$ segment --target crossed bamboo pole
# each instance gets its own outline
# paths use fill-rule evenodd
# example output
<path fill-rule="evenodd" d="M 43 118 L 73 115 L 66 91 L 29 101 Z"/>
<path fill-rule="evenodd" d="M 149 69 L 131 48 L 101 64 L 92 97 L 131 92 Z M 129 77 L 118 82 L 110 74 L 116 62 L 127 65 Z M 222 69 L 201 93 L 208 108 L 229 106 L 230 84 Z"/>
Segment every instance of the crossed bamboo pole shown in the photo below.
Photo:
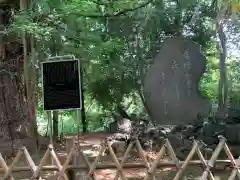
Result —
<path fill-rule="evenodd" d="M 146 169 L 146 175 L 143 180 L 147 180 L 151 179 L 156 180 L 155 174 L 158 168 L 167 167 L 173 167 L 177 168 L 177 172 L 173 180 L 180 180 L 182 177 L 187 167 L 193 165 L 202 166 L 204 170 L 199 180 L 207 180 L 205 179 L 216 180 L 211 172 L 214 168 L 215 164 L 224 163 L 232 166 L 232 171 L 228 179 L 229 180 L 233 180 L 236 178 L 240 179 L 240 171 L 238 161 L 235 160 L 229 148 L 226 143 L 226 139 L 222 136 L 219 137 L 219 143 L 213 152 L 209 161 L 205 159 L 201 151 L 202 143 L 193 139 L 193 147 L 184 161 L 179 161 L 168 139 L 164 139 L 163 145 L 159 151 L 155 160 L 151 163 L 149 163 L 138 139 L 133 139 L 128 146 L 121 161 L 117 157 L 112 148 L 110 140 L 105 140 L 101 143 L 101 147 L 99 152 L 93 163 L 90 163 L 88 157 L 83 152 L 79 144 L 75 142 L 68 153 L 66 160 L 62 165 L 52 145 L 50 145 L 38 165 L 35 164 L 31 156 L 25 147 L 21 148 L 18 152 L 12 163 L 8 166 L 1 154 L 0 155 L 0 172 L 4 172 L 4 176 L 0 178 L 4 180 L 7 179 L 14 180 L 12 172 L 27 171 L 32 171 L 32 175 L 31 180 L 35 179 L 42 180 L 40 173 L 42 171 L 57 171 L 56 174 L 59 180 L 70 180 L 66 174 L 66 171 L 70 169 L 81 170 L 87 171 L 85 179 L 95 180 L 94 172 L 98 169 L 105 168 L 105 169 L 114 168 L 117 170 L 114 180 L 118 180 L 120 178 L 123 180 L 127 180 L 127 179 L 124 173 L 124 168 L 134 168 L 138 167 Z M 133 147 L 135 147 L 141 160 L 142 158 L 143 163 L 126 163 L 127 158 Z M 113 162 L 112 164 L 98 164 L 106 148 L 109 150 L 109 154 Z M 82 156 L 82 165 L 70 165 L 71 161 L 77 154 Z M 28 163 L 28 167 L 16 167 L 17 164 L 23 155 Z M 228 158 L 227 160 L 217 160 L 221 151 L 225 152 Z M 53 160 L 54 164 L 55 165 L 49 166 L 44 165 L 49 157 Z M 163 161 L 162 159 L 166 153 L 171 159 L 171 161 Z M 192 160 L 195 154 L 198 156 L 199 160 Z"/>

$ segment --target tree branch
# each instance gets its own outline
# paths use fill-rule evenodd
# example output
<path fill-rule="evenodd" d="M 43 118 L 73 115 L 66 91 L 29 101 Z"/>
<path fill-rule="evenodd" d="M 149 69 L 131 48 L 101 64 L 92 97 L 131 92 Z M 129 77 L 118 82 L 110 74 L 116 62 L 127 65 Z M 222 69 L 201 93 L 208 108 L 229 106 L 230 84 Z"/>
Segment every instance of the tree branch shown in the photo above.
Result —
<path fill-rule="evenodd" d="M 153 2 L 153 0 L 148 0 L 148 1 L 136 7 L 132 8 L 127 8 L 120 11 L 115 12 L 111 14 L 110 13 L 102 14 L 103 15 L 99 14 L 84 14 L 76 12 L 73 14 L 76 14 L 80 16 L 92 18 L 110 17 L 119 17 L 119 16 L 127 14 L 129 12 L 131 12 L 142 8 L 147 6 L 149 4 Z M 96 2 L 94 1 L 93 1 L 94 3 Z"/>
<path fill-rule="evenodd" d="M 146 102 L 143 94 L 141 90 L 139 88 L 138 93 L 140 98 L 146 111 L 149 117 L 150 115 L 151 117 L 151 112 Z"/>
<path fill-rule="evenodd" d="M 216 7 L 217 0 L 213 0 L 211 4 L 209 9 L 211 10 L 215 8 Z M 215 9 L 215 10 L 216 10 L 217 9 Z"/>

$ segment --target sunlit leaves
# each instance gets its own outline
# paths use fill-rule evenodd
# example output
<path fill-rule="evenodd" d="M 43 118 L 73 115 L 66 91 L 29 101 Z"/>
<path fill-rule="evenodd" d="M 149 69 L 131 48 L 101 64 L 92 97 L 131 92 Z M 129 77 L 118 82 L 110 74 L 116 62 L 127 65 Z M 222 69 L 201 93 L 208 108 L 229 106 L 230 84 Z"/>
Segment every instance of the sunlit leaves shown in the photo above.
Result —
<path fill-rule="evenodd" d="M 38 51 L 50 55 L 53 48 L 60 54 L 73 54 L 81 60 L 84 71 L 84 82 L 85 92 L 93 99 L 98 101 L 103 106 L 111 109 L 115 103 L 121 103 L 127 97 L 135 95 L 140 93 L 145 73 L 150 65 L 157 52 L 160 48 L 160 44 L 166 36 L 179 35 L 184 34 L 184 26 L 190 21 L 195 9 L 197 1 L 193 0 L 162 0 L 152 1 L 145 6 L 138 9 L 121 14 L 121 16 L 113 16 L 119 12 L 135 8 L 149 1 L 146 0 L 118 0 L 114 1 L 108 0 L 40 0 L 35 2 L 34 9 L 25 14 L 20 13 L 15 16 L 15 20 L 11 26 L 13 31 L 33 34 L 37 40 L 37 47 L 41 47 Z M 196 41 L 206 48 L 210 39 L 210 27 L 205 23 L 207 5 L 201 3 L 199 15 L 194 26 L 190 26 L 188 36 Z"/>
<path fill-rule="evenodd" d="M 65 4 L 62 8 L 62 12 L 65 16 L 73 14 L 77 14 L 75 15 L 82 14 L 91 15 L 96 14 L 100 14 L 99 10 L 96 5 L 96 4 L 89 2 L 91 1 L 76 0 L 72 0 L 74 1 L 69 1 L 69 3 Z"/>

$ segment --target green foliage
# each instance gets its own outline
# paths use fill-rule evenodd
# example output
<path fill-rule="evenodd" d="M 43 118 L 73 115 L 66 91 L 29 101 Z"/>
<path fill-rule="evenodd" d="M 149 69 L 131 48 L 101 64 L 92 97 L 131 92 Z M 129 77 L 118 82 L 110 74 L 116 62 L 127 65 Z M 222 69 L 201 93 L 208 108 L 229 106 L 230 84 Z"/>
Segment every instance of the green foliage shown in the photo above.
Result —
<path fill-rule="evenodd" d="M 154 1 L 124 0 L 111 1 L 105 0 L 40 0 L 33 3 L 33 8 L 25 12 L 20 12 L 16 14 L 11 25 L 7 32 L 14 32 L 20 35 L 23 32 L 33 35 L 36 41 L 36 45 L 37 58 L 42 62 L 46 57 L 57 54 L 73 54 L 82 60 L 82 64 L 84 71 L 84 88 L 86 102 L 85 103 L 89 131 L 98 130 L 104 126 L 109 122 L 111 112 L 115 110 L 117 105 L 121 104 L 127 112 L 141 116 L 146 116 L 146 109 L 141 98 L 142 92 L 143 79 L 146 71 L 160 48 L 160 44 L 167 36 L 186 36 L 192 39 L 201 45 L 208 60 L 207 72 L 201 82 L 201 91 L 215 102 L 217 95 L 217 87 L 219 75 L 218 54 L 215 49 L 216 43 L 212 37 L 214 28 L 211 23 L 215 23 L 214 11 L 211 9 L 209 1 L 203 1 L 198 4 L 198 1 L 192 0 L 179 0 L 181 1 L 169 0 L 165 1 L 161 0 Z M 76 116 L 76 112 L 70 111 L 66 111 L 62 116 L 65 127 L 65 132 L 71 132 L 76 131 L 79 121 Z M 39 103 L 38 112 L 39 122 L 46 124 L 46 116 L 43 111 L 41 95 L 39 95 Z M 232 72 L 231 76 L 234 82 L 240 82 L 237 78 L 238 69 L 235 61 L 229 68 Z M 190 23 L 198 5 L 199 6 L 198 16 L 194 23 Z M 233 90 L 238 94 L 238 83 L 233 86 Z"/>

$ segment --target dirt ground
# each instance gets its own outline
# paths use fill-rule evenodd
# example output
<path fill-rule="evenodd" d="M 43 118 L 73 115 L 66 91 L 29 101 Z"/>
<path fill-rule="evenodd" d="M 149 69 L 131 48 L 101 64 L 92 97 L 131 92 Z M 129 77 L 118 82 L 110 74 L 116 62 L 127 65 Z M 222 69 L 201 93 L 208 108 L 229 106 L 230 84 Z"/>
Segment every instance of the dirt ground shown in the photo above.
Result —
<path fill-rule="evenodd" d="M 100 145 L 102 140 L 111 135 L 112 134 L 100 133 L 88 133 L 79 137 L 79 142 L 85 154 L 87 155 L 91 163 L 98 153 L 98 149 L 92 148 L 94 146 Z M 134 180 L 141 179 L 146 176 L 146 169 L 132 168 L 134 169 L 124 169 L 124 175 L 129 179 Z M 176 168 L 167 168 L 161 169 L 156 172 L 156 179 L 167 180 L 172 180 L 177 172 Z M 113 180 L 117 171 L 113 169 L 104 169 L 95 171 L 95 176 L 97 180 Z M 203 171 L 201 167 L 197 168 L 190 168 L 186 169 L 186 173 L 184 175 L 183 180 L 194 180 L 198 179 Z M 66 147 L 59 144 L 55 144 L 55 148 L 57 148 L 58 157 L 62 164 L 64 163 L 67 155 L 66 151 Z M 15 180 L 26 180 L 30 179 L 32 172 L 19 172 L 14 174 Z M 230 172 L 224 171 L 220 172 L 216 172 L 214 173 L 216 180 L 224 180 L 228 179 Z M 55 173 L 47 172 L 42 172 L 41 175 L 42 178 L 50 180 L 54 180 L 57 179 Z M 34 159 L 34 163 L 35 162 L 37 166 L 39 161 L 43 156 L 45 151 L 41 151 L 40 154 L 32 155 Z M 102 157 L 101 163 L 112 162 L 110 156 Z M 26 160 L 22 158 L 16 166 L 27 166 Z M 151 152 L 147 152 L 149 158 L 147 160 L 153 161 L 156 154 Z M 128 158 L 127 162 L 143 162 L 139 158 L 135 157 L 134 160 Z M 13 159 L 8 159 L 6 164 L 10 165 Z M 52 164 L 50 158 L 46 165 Z M 77 179 L 79 179 L 81 175 L 78 173 Z M 3 174 L 0 174 L 0 177 L 3 177 Z M 68 138 L 72 137 L 70 135 Z"/>

